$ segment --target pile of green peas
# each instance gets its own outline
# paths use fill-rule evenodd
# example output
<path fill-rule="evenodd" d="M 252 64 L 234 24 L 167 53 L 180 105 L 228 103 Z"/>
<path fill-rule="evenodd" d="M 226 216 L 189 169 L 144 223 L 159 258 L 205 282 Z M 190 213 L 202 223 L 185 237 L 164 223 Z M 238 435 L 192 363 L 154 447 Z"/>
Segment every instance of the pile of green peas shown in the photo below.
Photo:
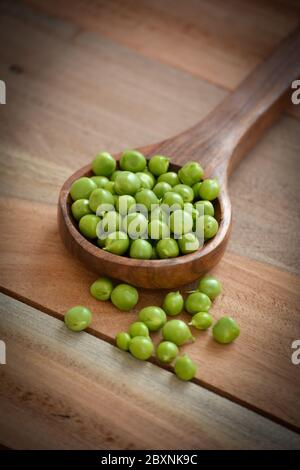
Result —
<path fill-rule="evenodd" d="M 170 158 L 160 155 L 153 155 L 148 162 L 141 152 L 134 150 L 127 150 L 121 156 L 118 169 L 116 160 L 106 151 L 97 155 L 92 163 L 93 176 L 79 178 L 71 184 L 70 193 L 72 201 L 71 211 L 82 235 L 102 249 L 111 253 L 137 259 L 167 259 L 194 252 L 202 247 L 205 241 L 215 236 L 218 230 L 218 223 L 214 216 L 215 212 L 213 201 L 219 196 L 220 188 L 217 179 L 203 179 L 203 168 L 196 162 L 188 162 L 177 173 L 169 170 Z"/>
<path fill-rule="evenodd" d="M 157 306 L 146 306 L 139 311 L 137 320 L 129 326 L 128 331 L 121 331 L 116 335 L 115 340 L 117 347 L 124 351 L 129 351 L 131 355 L 140 360 L 149 360 L 155 351 L 157 359 L 163 363 L 174 363 L 174 371 L 178 378 L 187 381 L 195 378 L 197 367 L 188 354 L 179 356 L 179 347 L 195 339 L 190 329 L 190 325 L 198 330 L 207 330 L 213 325 L 213 319 L 210 310 L 212 303 L 221 292 L 222 288 L 220 281 L 213 276 L 207 274 L 199 282 L 196 290 L 189 292 L 185 300 L 179 291 L 169 293 L 165 296 L 161 307 Z M 95 299 L 103 301 L 111 300 L 114 305 L 120 310 L 127 311 L 135 307 L 138 301 L 138 292 L 134 287 L 127 284 L 119 284 L 114 286 L 112 281 L 106 277 L 101 277 L 90 285 L 90 293 Z M 223 316 L 213 326 L 212 333 L 214 340 L 222 344 L 228 344 L 232 342 L 239 336 L 240 330 L 235 320 L 228 316 Z M 74 331 L 81 331 L 90 325 L 92 318 L 90 310 L 82 306 L 75 306 L 65 314 L 65 322 L 68 328 Z M 188 324 L 182 320 L 176 318 L 168 320 L 167 316 L 173 317 L 179 315 L 184 310 L 193 316 Z M 155 349 L 150 333 L 161 331 L 162 340 Z"/>

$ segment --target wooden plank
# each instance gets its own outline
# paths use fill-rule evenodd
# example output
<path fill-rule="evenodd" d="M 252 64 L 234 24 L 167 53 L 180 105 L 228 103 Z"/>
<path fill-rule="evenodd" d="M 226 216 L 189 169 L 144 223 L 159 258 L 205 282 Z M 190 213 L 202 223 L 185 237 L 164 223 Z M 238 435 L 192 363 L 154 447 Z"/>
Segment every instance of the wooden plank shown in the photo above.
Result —
<path fill-rule="evenodd" d="M 0 295 L 0 311 L 1 339 L 6 341 L 7 351 L 7 364 L 0 367 L 1 386 L 0 393 L 0 440 L 4 445 L 19 449 L 179 449 L 235 449 L 240 448 L 285 449 L 299 448 L 300 436 L 252 412 L 192 383 L 182 383 L 166 371 L 162 371 L 153 364 L 140 362 L 112 346 L 85 333 L 75 334 L 63 327 L 61 322 L 8 297 Z"/>
<path fill-rule="evenodd" d="M 300 428 L 300 409 L 295 406 L 299 395 L 300 377 L 299 370 L 291 362 L 291 342 L 299 337 L 299 279 L 293 275 L 228 252 L 214 273 L 224 282 L 224 293 L 217 299 L 212 309 L 213 316 L 217 319 L 226 313 L 236 318 L 240 325 L 242 334 L 235 343 L 227 347 L 217 345 L 211 338 L 211 333 L 196 333 L 198 341 L 181 349 L 188 351 L 199 366 L 197 381 L 206 386 L 290 425 Z M 130 323 L 134 320 L 139 309 L 147 305 L 160 305 L 164 295 L 163 291 L 140 291 L 140 300 L 136 308 L 128 313 L 120 312 L 108 302 L 98 302 L 89 295 L 89 286 L 96 276 L 71 257 L 62 245 L 57 232 L 55 207 L 31 202 L 10 199 L 3 201 L 1 216 L 7 223 L 1 239 L 2 256 L 0 262 L 1 284 L 4 291 L 60 318 L 72 305 L 83 304 L 91 308 L 95 315 L 90 332 L 111 341 L 118 331 L 127 329 Z M 183 315 L 184 320 L 189 319 L 188 315 Z M 18 214 L 18 224 L 14 223 Z M 116 271 L 112 276 L 119 276 Z"/>

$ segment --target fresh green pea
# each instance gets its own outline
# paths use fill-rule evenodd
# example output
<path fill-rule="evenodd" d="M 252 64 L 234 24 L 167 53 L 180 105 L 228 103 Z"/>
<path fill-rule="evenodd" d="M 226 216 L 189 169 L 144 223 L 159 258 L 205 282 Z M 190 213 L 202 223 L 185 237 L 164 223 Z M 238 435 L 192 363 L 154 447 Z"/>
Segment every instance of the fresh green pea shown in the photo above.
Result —
<path fill-rule="evenodd" d="M 64 320 L 66 325 L 70 330 L 75 331 L 81 331 L 88 327 L 91 323 L 92 319 L 92 314 L 90 310 L 83 306 L 79 305 L 74 307 L 73 307 L 67 311 L 64 317 Z"/>
<path fill-rule="evenodd" d="M 116 177 L 114 182 L 115 184 L 114 188 L 116 193 L 119 195 L 133 195 L 140 189 L 141 185 L 140 179 L 139 178 L 135 173 L 127 171 L 123 171 L 120 173 L 118 173 Z"/>
<path fill-rule="evenodd" d="M 179 352 L 177 345 L 169 341 L 162 341 L 158 346 L 156 350 L 156 355 L 159 360 L 164 363 L 169 363 L 173 361 L 177 356 Z"/>
<path fill-rule="evenodd" d="M 201 292 L 196 291 L 196 292 L 191 293 L 187 298 L 185 302 L 185 308 L 187 312 L 193 315 L 199 312 L 203 312 L 206 311 L 207 313 L 211 306 L 211 301 L 209 297 L 205 294 Z"/>
<path fill-rule="evenodd" d="M 209 215 L 205 215 L 203 216 L 204 226 L 204 239 L 206 240 L 211 238 L 215 236 L 218 230 L 218 224 L 217 220 L 213 217 Z"/>
<path fill-rule="evenodd" d="M 92 212 L 89 206 L 89 200 L 87 199 L 79 199 L 72 203 L 72 205 L 71 208 L 73 216 L 78 222 L 84 215 L 91 214 Z"/>
<path fill-rule="evenodd" d="M 138 237 L 142 237 L 147 233 L 148 225 L 148 220 L 143 214 L 134 212 L 136 213 L 131 213 L 126 216 L 123 220 L 123 227 L 124 231 L 127 231 L 128 235 L 133 239 L 140 238 Z"/>
<path fill-rule="evenodd" d="M 177 210 L 173 212 L 172 213 L 170 217 L 170 228 L 172 232 L 176 235 L 181 235 L 187 233 L 191 231 L 193 227 L 193 219 L 190 213 L 187 212 L 183 210 Z"/>
<path fill-rule="evenodd" d="M 199 182 L 195 183 L 192 187 L 194 194 L 194 200 L 195 200 L 199 199 L 200 195 L 199 197 L 199 190 L 202 183 L 203 182 Z"/>
<path fill-rule="evenodd" d="M 114 182 L 115 182 L 116 179 L 118 175 L 123 173 L 122 170 L 115 170 L 110 177 L 110 180 Z"/>
<path fill-rule="evenodd" d="M 195 204 L 195 208 L 200 216 L 205 215 L 209 215 L 213 217 L 215 212 L 213 204 L 210 201 L 204 200 L 200 201 L 197 201 Z"/>
<path fill-rule="evenodd" d="M 105 186 L 109 181 L 109 179 L 105 176 L 92 176 L 90 179 L 95 182 L 98 188 L 104 188 Z"/>
<path fill-rule="evenodd" d="M 146 160 L 143 154 L 138 151 L 134 150 L 128 150 L 122 153 L 120 160 L 120 169 L 136 173 L 138 172 L 142 172 L 146 166 Z"/>
<path fill-rule="evenodd" d="M 182 296 L 179 291 L 175 291 L 177 292 L 169 292 L 165 297 L 162 306 L 167 315 L 173 316 L 177 315 L 182 312 L 184 305 L 184 301 Z"/>
<path fill-rule="evenodd" d="M 159 257 L 159 258 L 164 259 L 176 257 L 179 255 L 179 248 L 177 243 L 175 239 L 169 238 L 164 238 L 166 239 L 159 240 L 156 246 L 156 250 Z"/>
<path fill-rule="evenodd" d="M 228 316 L 225 316 L 220 319 L 216 323 L 213 328 L 213 338 L 218 342 L 222 344 L 228 344 L 232 342 L 239 336 L 240 332 L 239 327 L 234 319 Z"/>
<path fill-rule="evenodd" d="M 98 300 L 104 301 L 109 300 L 113 289 L 113 284 L 112 282 L 109 278 L 105 277 L 101 277 L 94 281 L 90 287 L 90 292 L 92 296 Z"/>
<path fill-rule="evenodd" d="M 184 234 L 177 240 L 180 251 L 182 254 L 186 254 L 194 252 L 198 250 L 200 246 L 200 243 L 196 235 L 192 233 L 188 233 Z"/>
<path fill-rule="evenodd" d="M 120 195 L 116 203 L 116 208 L 119 213 L 123 216 L 127 215 L 129 211 L 130 207 L 131 207 L 136 204 L 136 202 L 133 196 L 129 195 Z"/>
<path fill-rule="evenodd" d="M 109 205 L 114 206 L 114 199 L 112 194 L 108 191 L 102 188 L 96 188 L 91 194 L 89 200 L 90 209 L 94 212 L 96 212 L 99 206 L 105 205 Z"/>
<path fill-rule="evenodd" d="M 159 307 L 155 306 L 149 306 L 140 310 L 138 317 L 140 321 L 145 323 L 150 331 L 156 331 L 163 327 L 163 326 L 166 322 L 166 315 L 164 311 L 164 310 Z"/>
<path fill-rule="evenodd" d="M 104 250 L 117 255 L 121 255 L 125 253 L 127 250 L 129 246 L 129 239 L 126 233 L 120 231 L 109 233 L 105 240 L 105 245 L 103 249 Z"/>
<path fill-rule="evenodd" d="M 100 176 L 104 176 L 108 177 L 115 171 L 116 167 L 116 162 L 112 156 L 107 152 L 102 152 L 96 156 L 92 163 L 92 168 L 95 175 Z"/>
<path fill-rule="evenodd" d="M 149 335 L 149 330 L 146 324 L 140 321 L 132 323 L 129 327 L 129 331 L 128 331 L 131 338 L 138 336 L 144 336 L 148 337 Z"/>
<path fill-rule="evenodd" d="M 149 173 L 142 172 L 138 172 L 135 174 L 139 177 L 141 184 L 141 188 L 146 189 L 152 189 L 154 185 L 154 181 L 153 177 L 151 177 Z"/>
<path fill-rule="evenodd" d="M 116 184 L 112 181 L 108 181 L 104 186 L 103 189 L 107 190 L 108 191 L 113 195 L 115 195 L 116 194 L 114 188 L 114 184 Z"/>
<path fill-rule="evenodd" d="M 180 184 L 180 181 L 178 176 L 176 172 L 166 172 L 168 173 L 161 174 L 158 178 L 157 182 L 164 182 L 168 183 L 171 187 L 173 187 L 178 184 Z"/>
<path fill-rule="evenodd" d="M 130 335 L 128 333 L 124 332 L 119 332 L 116 336 L 115 340 L 116 342 L 117 347 L 122 350 L 127 351 L 129 350 L 129 346 L 131 339 Z"/>
<path fill-rule="evenodd" d="M 89 214 L 82 217 L 79 222 L 79 229 L 82 234 L 83 235 L 88 238 L 91 239 L 97 238 L 97 226 L 101 219 L 97 216 L 92 214 Z"/>
<path fill-rule="evenodd" d="M 212 324 L 213 320 L 212 316 L 207 312 L 199 312 L 194 315 L 193 316 L 191 321 L 189 324 L 200 330 L 205 330 L 209 328 Z"/>
<path fill-rule="evenodd" d="M 148 211 L 151 211 L 152 206 L 156 206 L 160 203 L 157 197 L 153 191 L 149 189 L 141 189 L 136 193 L 135 197 L 137 204 L 141 204 L 146 207 Z"/>
<path fill-rule="evenodd" d="M 206 275 L 199 281 L 198 288 L 199 291 L 204 293 L 205 294 L 212 300 L 213 300 L 221 293 L 222 287 L 222 286 L 219 280 L 213 276 L 209 275 Z"/>
<path fill-rule="evenodd" d="M 150 160 L 148 164 L 149 168 L 149 169 L 155 176 L 159 176 L 163 174 L 167 173 L 169 165 L 169 158 L 166 157 L 161 155 L 154 155 Z"/>
<path fill-rule="evenodd" d="M 188 162 L 179 170 L 178 175 L 181 182 L 185 185 L 192 186 L 201 180 L 203 176 L 204 172 L 202 168 L 199 164 L 200 163 L 195 162 L 191 161 L 193 162 Z"/>
<path fill-rule="evenodd" d="M 143 173 L 147 174 L 151 179 L 153 183 L 152 186 L 153 187 L 156 183 L 156 179 L 154 175 L 149 171 L 147 167 L 143 170 Z"/>
<path fill-rule="evenodd" d="M 111 294 L 111 300 L 114 305 L 120 310 L 128 311 L 135 307 L 137 303 L 139 298 L 137 289 L 127 284 L 120 284 L 114 288 Z"/>
<path fill-rule="evenodd" d="M 208 200 L 210 201 L 215 199 L 218 197 L 220 190 L 220 186 L 217 179 L 207 179 L 202 182 L 202 183 L 199 189 L 199 195 L 201 199 Z"/>
<path fill-rule="evenodd" d="M 154 186 L 153 191 L 156 195 L 158 199 L 162 199 L 164 195 L 166 192 L 170 192 L 172 189 L 172 187 L 167 183 L 162 181 L 158 183 Z"/>
<path fill-rule="evenodd" d="M 140 259 L 150 259 L 152 255 L 152 245 L 147 240 L 141 239 L 136 239 L 135 241 L 134 239 L 130 247 L 130 256 L 131 258 Z"/>
<path fill-rule="evenodd" d="M 192 334 L 188 325 L 184 321 L 176 319 L 174 319 L 166 322 L 162 329 L 162 333 L 164 340 L 172 342 L 179 346 L 183 345 L 189 341 L 194 341 L 195 339 Z"/>
<path fill-rule="evenodd" d="M 166 192 L 163 197 L 162 204 L 166 205 L 172 208 L 182 209 L 184 206 L 184 202 L 180 194 L 175 192 Z"/>
<path fill-rule="evenodd" d="M 183 184 L 179 184 L 175 186 L 174 185 L 173 190 L 174 192 L 180 194 L 184 202 L 184 203 L 191 202 L 193 201 L 194 197 L 194 193 L 191 187 L 187 185 Z"/>
<path fill-rule="evenodd" d="M 154 350 L 153 344 L 151 339 L 149 337 L 141 336 L 134 336 L 136 337 L 132 338 L 129 344 L 129 350 L 132 355 L 136 358 L 140 360 L 146 360 L 150 358 Z"/>
<path fill-rule="evenodd" d="M 197 372 L 197 367 L 196 365 L 186 353 L 182 356 L 177 358 L 176 362 L 175 363 L 175 372 L 176 376 L 182 380 L 187 381 L 188 381 L 194 378 Z"/>
<path fill-rule="evenodd" d="M 97 186 L 95 182 L 91 179 L 87 177 L 83 177 L 74 181 L 71 186 L 70 191 L 71 198 L 75 201 L 79 199 L 88 199 L 93 191 L 97 188 Z"/>

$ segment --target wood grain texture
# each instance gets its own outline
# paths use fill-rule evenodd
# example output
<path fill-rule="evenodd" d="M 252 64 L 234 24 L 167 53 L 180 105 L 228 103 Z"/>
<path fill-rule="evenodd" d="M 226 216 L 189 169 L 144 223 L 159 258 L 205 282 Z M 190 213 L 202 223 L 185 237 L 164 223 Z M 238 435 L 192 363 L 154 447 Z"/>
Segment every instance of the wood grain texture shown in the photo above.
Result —
<path fill-rule="evenodd" d="M 19 449 L 226 449 L 291 449 L 300 447 L 300 436 L 252 412 L 192 383 L 182 383 L 171 374 L 149 363 L 142 363 L 102 341 L 86 333 L 75 334 L 67 330 L 61 322 L 8 297 L 0 295 L 0 333 L 7 346 L 7 364 L 0 367 L 1 386 L 0 391 L 0 440 L 4 445 Z"/>
<path fill-rule="evenodd" d="M 299 370 L 291 362 L 291 343 L 299 335 L 299 279 L 292 275 L 233 254 L 228 252 L 214 272 L 224 284 L 224 292 L 211 309 L 215 320 L 226 313 L 235 317 L 240 325 L 242 334 L 235 343 L 227 347 L 217 345 L 211 338 L 211 333 L 197 333 L 198 341 L 185 347 L 199 366 L 197 377 L 199 383 L 271 416 L 292 426 L 300 428 L 300 409 L 296 405 L 299 395 L 300 377 Z M 116 333 L 127 328 L 136 317 L 138 310 L 147 305 L 160 305 L 166 292 L 154 290 L 140 290 L 140 301 L 134 310 L 128 313 L 120 312 L 109 302 L 98 302 L 89 295 L 89 286 L 96 276 L 68 254 L 60 241 L 56 221 L 56 207 L 10 199 L 3 204 L 1 214 L 5 211 L 6 229 L 1 239 L 2 256 L 0 262 L 1 284 L 4 291 L 60 318 L 72 305 L 85 304 L 95 313 L 90 332 L 112 342 Z M 14 220 L 18 210 L 18 225 Z M 118 277 L 118 272 L 112 272 L 111 276 Z"/>

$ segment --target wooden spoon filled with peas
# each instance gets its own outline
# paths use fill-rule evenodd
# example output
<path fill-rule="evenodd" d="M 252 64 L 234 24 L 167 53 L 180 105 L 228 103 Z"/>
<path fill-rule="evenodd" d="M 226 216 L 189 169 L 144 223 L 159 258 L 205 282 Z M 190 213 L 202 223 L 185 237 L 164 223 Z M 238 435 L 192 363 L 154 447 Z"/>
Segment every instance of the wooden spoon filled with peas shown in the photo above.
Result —
<path fill-rule="evenodd" d="M 68 249 L 91 269 L 99 273 L 120 279 L 133 285 L 148 288 L 167 288 L 176 287 L 193 281 L 212 269 L 222 257 L 229 237 L 231 225 L 231 206 L 227 185 L 228 177 L 235 166 L 280 114 L 290 98 L 292 81 L 300 77 L 300 33 L 299 29 L 280 44 L 279 48 L 250 74 L 233 93 L 229 94 L 221 104 L 201 122 L 181 134 L 145 148 L 129 151 L 113 156 L 106 152 L 99 153 L 91 163 L 74 173 L 64 184 L 60 193 L 58 207 L 58 220 L 61 237 Z"/>

